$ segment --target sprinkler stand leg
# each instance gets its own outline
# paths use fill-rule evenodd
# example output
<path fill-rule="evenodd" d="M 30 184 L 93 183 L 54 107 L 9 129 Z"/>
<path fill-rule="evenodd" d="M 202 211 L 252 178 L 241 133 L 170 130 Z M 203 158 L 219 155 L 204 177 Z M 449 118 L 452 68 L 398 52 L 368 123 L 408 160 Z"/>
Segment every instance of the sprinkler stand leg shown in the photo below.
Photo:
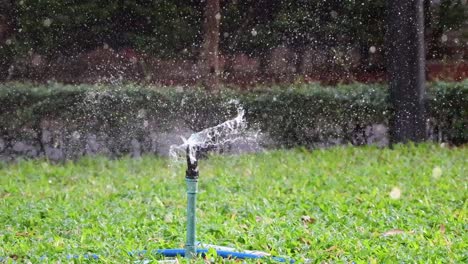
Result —
<path fill-rule="evenodd" d="M 196 206 L 196 199 L 198 180 L 197 178 L 190 178 L 186 177 L 187 189 L 187 233 L 185 249 L 185 257 L 190 260 L 196 257 L 196 212 L 195 214 Z"/>

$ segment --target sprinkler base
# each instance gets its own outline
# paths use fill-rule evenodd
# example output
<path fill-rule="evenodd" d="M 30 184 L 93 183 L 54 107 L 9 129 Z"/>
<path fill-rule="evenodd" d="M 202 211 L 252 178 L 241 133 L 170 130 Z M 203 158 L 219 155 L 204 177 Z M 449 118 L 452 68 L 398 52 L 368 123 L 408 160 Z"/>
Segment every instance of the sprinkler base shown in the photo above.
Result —
<path fill-rule="evenodd" d="M 215 250 L 217 256 L 226 259 L 260 259 L 264 258 L 266 259 L 270 259 L 277 262 L 288 263 L 295 263 L 295 261 L 291 259 L 287 258 L 272 256 L 266 252 L 258 251 L 239 251 L 233 248 L 221 246 L 197 243 L 197 246 L 201 246 L 203 248 L 196 248 L 196 255 L 203 257 L 207 256 L 210 250 Z M 161 249 L 152 251 L 151 254 L 156 255 L 161 255 L 165 257 L 175 258 L 176 257 L 186 257 L 186 253 L 185 249 L 181 248 L 176 248 L 174 249 Z M 143 256 L 148 253 L 145 249 L 144 250 L 131 252 L 128 254 L 132 256 L 139 255 Z"/>

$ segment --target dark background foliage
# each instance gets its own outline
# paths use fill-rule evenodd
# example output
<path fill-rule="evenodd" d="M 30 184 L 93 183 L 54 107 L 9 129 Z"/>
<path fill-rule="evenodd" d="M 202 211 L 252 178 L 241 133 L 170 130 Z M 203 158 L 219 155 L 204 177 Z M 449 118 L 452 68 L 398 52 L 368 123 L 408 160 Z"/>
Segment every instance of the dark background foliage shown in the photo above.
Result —
<path fill-rule="evenodd" d="M 30 0 L 10 1 L 2 0 L 2 23 L 7 24 L 13 32 L 3 39 L 0 49 L 4 55 L 11 48 L 19 55 L 32 51 L 51 56 L 62 54 L 70 55 L 100 47 L 105 43 L 115 49 L 132 47 L 140 51 L 163 57 L 195 56 L 201 41 L 201 26 L 203 1 L 197 0 L 180 1 L 174 0 L 163 0 L 149 1 L 135 0 L 101 1 L 55 0 L 42 1 Z M 383 23 L 385 16 L 384 0 L 321 1 L 259 0 L 226 0 L 221 2 L 222 23 L 221 28 L 221 48 L 225 53 L 242 52 L 253 54 L 262 54 L 265 50 L 281 45 L 286 45 L 296 49 L 306 45 L 324 46 L 328 47 L 360 45 L 368 48 L 371 45 L 381 46 L 383 38 Z M 431 5 L 427 0 L 426 25 L 427 31 L 434 36 L 435 46 L 444 32 L 462 28 L 467 17 L 466 7 L 462 0 L 442 0 L 440 5 Z M 8 37 L 10 45 L 4 44 Z"/>

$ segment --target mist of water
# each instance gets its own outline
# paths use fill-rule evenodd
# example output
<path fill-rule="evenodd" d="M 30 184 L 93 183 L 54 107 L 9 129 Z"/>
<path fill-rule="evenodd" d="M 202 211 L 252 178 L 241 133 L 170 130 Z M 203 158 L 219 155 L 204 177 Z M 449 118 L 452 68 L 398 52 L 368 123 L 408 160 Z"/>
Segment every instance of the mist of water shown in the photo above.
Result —
<path fill-rule="evenodd" d="M 210 150 L 222 148 L 241 140 L 254 141 L 257 139 L 259 132 L 257 131 L 249 130 L 245 116 L 245 111 L 242 106 L 237 103 L 239 102 L 229 102 L 237 104 L 237 116 L 233 118 L 215 126 L 207 128 L 201 131 L 191 134 L 189 138 L 181 137 L 183 143 L 179 145 L 174 145 L 170 146 L 169 155 L 175 160 L 179 160 L 180 158 L 185 156 L 187 151 L 191 162 L 195 162 L 197 159 L 197 151 L 202 150 Z"/>

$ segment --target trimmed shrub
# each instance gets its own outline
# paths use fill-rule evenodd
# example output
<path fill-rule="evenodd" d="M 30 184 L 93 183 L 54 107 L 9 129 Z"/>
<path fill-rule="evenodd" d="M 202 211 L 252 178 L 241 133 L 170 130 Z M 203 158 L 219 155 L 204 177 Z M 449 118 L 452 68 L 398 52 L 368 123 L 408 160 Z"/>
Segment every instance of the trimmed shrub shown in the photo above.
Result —
<path fill-rule="evenodd" d="M 458 145 L 460 145 L 468 142 L 468 79 L 463 82 L 455 83 L 439 82 L 429 89 L 428 97 L 426 106 L 428 110 L 429 122 L 429 135 L 432 135 L 432 139 L 443 142 L 449 142 Z"/>
<path fill-rule="evenodd" d="M 59 159 L 97 153 L 117 156 L 130 153 L 136 155 L 143 153 L 162 153 L 169 143 L 180 142 L 179 136 L 187 136 L 191 133 L 217 124 L 236 115 L 236 106 L 227 102 L 233 99 L 238 100 L 246 110 L 248 124 L 260 130 L 267 140 L 263 142 L 267 147 L 320 146 L 336 144 L 362 144 L 375 143 L 376 125 L 387 126 L 389 116 L 386 87 L 382 85 L 368 85 L 358 84 L 329 87 L 311 84 L 288 87 L 261 88 L 251 91 L 236 91 L 227 89 L 215 94 L 210 94 L 198 89 L 172 89 L 127 85 L 121 86 L 58 85 L 38 86 L 31 84 L 0 84 L 0 153 L 4 156 L 24 155 L 29 156 L 45 156 Z M 458 83 L 433 83 L 428 90 L 428 131 L 432 140 L 461 144 L 468 142 L 467 123 L 468 81 Z"/>

